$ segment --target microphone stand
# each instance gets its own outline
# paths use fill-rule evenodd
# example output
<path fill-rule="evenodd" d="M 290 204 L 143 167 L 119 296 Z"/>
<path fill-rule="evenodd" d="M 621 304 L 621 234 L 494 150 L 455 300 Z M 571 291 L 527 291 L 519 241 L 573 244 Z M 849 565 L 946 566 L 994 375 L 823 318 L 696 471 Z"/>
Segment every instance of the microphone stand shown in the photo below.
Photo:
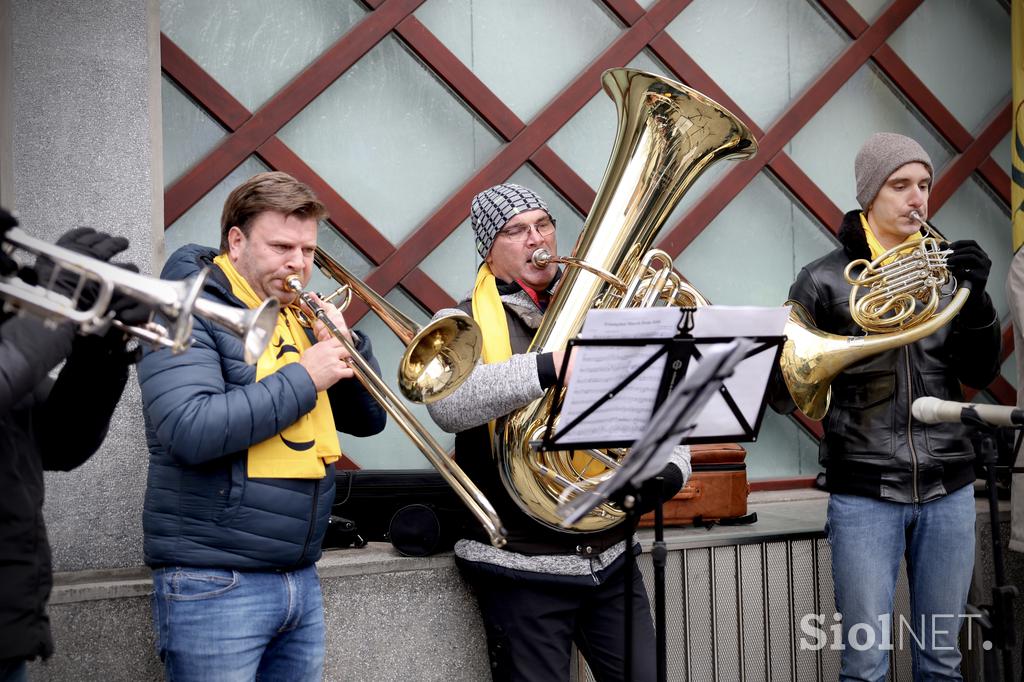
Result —
<path fill-rule="evenodd" d="M 1016 586 L 1007 584 L 1002 546 L 999 535 L 999 522 L 996 472 L 1004 440 L 998 437 L 999 429 L 983 421 L 973 408 L 964 408 L 961 420 L 976 429 L 972 436 L 978 460 L 984 472 L 987 487 L 994 573 L 994 583 L 992 589 L 992 603 L 988 605 L 968 605 L 967 609 L 972 615 L 976 615 L 983 635 L 983 680 L 998 680 L 999 663 L 995 651 L 1001 651 L 1003 677 L 1004 682 L 1013 682 L 1013 646 L 1016 640 L 1014 617 L 1014 600 L 1018 593 Z M 990 643 L 989 649 L 984 647 L 985 643 Z"/>

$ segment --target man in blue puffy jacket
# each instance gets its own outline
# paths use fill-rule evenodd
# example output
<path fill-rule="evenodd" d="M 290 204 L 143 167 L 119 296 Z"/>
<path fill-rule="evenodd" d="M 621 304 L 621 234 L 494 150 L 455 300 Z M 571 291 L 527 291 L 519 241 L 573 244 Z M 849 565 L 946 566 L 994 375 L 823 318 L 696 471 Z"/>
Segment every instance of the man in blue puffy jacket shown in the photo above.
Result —
<path fill-rule="evenodd" d="M 299 302 L 284 282 L 292 274 L 309 283 L 319 221 L 327 212 L 308 186 L 281 172 L 257 174 L 235 189 L 224 204 L 220 250 L 188 244 L 170 255 L 161 277 L 185 279 L 208 267 L 212 271 L 203 295 L 240 307 L 256 307 L 267 297 L 276 297 L 283 306 L 270 343 L 255 367 L 244 363 L 242 342 L 225 328 L 196 317 L 193 346 L 179 356 L 163 349 L 145 355 L 139 366 L 150 458 L 144 515 L 145 560 L 154 570 L 153 612 L 159 651 L 169 680 L 262 679 L 320 680 L 323 666 L 324 630 L 321 590 L 314 562 L 319 558 L 335 490 L 335 463 L 341 455 L 337 430 L 364 437 L 383 430 L 385 413 L 353 376 L 343 345 L 318 323 L 308 330 L 297 315 Z M 339 311 L 328 304 L 329 317 L 377 370 L 368 338 L 348 329 Z"/>

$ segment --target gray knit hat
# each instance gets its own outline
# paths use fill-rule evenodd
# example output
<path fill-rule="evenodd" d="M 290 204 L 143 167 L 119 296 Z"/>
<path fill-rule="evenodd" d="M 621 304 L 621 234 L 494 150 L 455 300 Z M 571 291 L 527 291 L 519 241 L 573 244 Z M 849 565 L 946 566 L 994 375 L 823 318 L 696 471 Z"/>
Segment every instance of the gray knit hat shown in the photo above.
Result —
<path fill-rule="evenodd" d="M 476 238 L 476 246 L 481 258 L 486 258 L 500 229 L 512 218 L 523 212 L 538 209 L 548 212 L 548 206 L 534 191 L 516 184 L 507 183 L 492 187 L 476 195 L 471 204 L 471 222 Z"/>
<path fill-rule="evenodd" d="M 866 211 L 890 175 L 905 164 L 919 162 L 926 166 L 930 175 L 934 176 L 933 166 L 928 154 L 919 143 L 908 137 L 895 133 L 882 132 L 873 134 L 864 144 L 855 158 L 855 172 L 857 192 L 857 199 L 862 209 Z"/>

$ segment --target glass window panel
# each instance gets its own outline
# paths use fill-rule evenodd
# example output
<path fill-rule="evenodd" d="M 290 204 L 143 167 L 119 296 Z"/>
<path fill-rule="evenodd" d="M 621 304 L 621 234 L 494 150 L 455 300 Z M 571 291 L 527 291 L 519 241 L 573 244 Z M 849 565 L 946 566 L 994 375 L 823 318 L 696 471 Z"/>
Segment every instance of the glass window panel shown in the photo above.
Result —
<path fill-rule="evenodd" d="M 593 0 L 563 0 L 559 2 L 544 0 L 518 0 L 514 3 L 503 0 L 427 0 L 414 15 L 524 121 L 531 119 L 603 51 L 620 33 L 619 25 Z"/>
<path fill-rule="evenodd" d="M 882 12 L 885 7 L 889 4 L 890 0 L 849 0 L 849 4 L 869 23 L 874 21 Z"/>
<path fill-rule="evenodd" d="M 829 234 L 808 217 L 795 201 L 782 191 L 765 173 L 761 173 L 718 215 L 684 251 L 676 261 L 678 270 L 715 304 L 777 306 L 783 304 L 799 269 L 809 262 L 832 250 L 836 244 Z"/>
<path fill-rule="evenodd" d="M 318 246 L 322 248 L 333 258 L 359 278 L 365 280 L 374 266 L 372 262 L 353 246 L 351 242 L 325 221 L 321 221 L 318 231 Z M 317 291 L 329 293 L 337 288 L 341 284 L 333 284 L 334 281 L 321 273 L 318 268 L 314 268 L 313 281 L 318 283 Z"/>
<path fill-rule="evenodd" d="M 340 437 L 343 451 L 363 469 L 415 469 L 432 468 L 429 462 L 389 415 L 387 426 L 381 434 L 365 438 L 358 438 L 345 434 Z M 423 405 L 411 403 L 402 397 L 397 385 L 397 370 L 401 356 L 405 349 L 398 337 L 373 313 L 368 313 L 354 326 L 358 331 L 365 334 L 371 339 L 374 353 L 379 362 L 383 379 L 399 399 L 404 402 L 416 418 L 439 443 L 445 452 L 454 447 L 454 435 L 445 433 L 434 423 Z M 423 324 L 430 318 L 403 292 L 397 287 L 386 296 L 387 300 L 414 319 L 419 324 Z"/>
<path fill-rule="evenodd" d="M 353 0 L 293 0 L 284 4 L 273 0 L 160 0 L 160 30 L 251 111 L 255 111 L 367 13 Z"/>
<path fill-rule="evenodd" d="M 167 188 L 206 155 L 226 134 L 225 130 L 172 81 L 165 76 L 161 80 L 161 93 L 163 136 L 163 161 L 164 187 Z"/>
<path fill-rule="evenodd" d="M 170 254 L 182 245 L 194 243 L 218 248 L 220 243 L 220 221 L 225 201 L 232 190 L 253 175 L 271 170 L 254 156 L 250 156 L 199 201 L 189 209 L 164 232 L 165 253 Z"/>
<path fill-rule="evenodd" d="M 499 140 L 394 38 L 388 36 L 282 129 L 278 136 L 393 243 L 399 243 L 498 149 Z"/>
<path fill-rule="evenodd" d="M 888 43 L 910 68 L 968 130 L 975 131 L 1011 92 L 1011 43 L 1008 11 L 998 2 L 990 1 L 960 2 L 946 1 L 922 3 L 892 35 Z"/>
<path fill-rule="evenodd" d="M 741 444 L 747 451 L 746 461 L 748 472 L 748 477 L 752 480 L 758 480 L 804 476 L 814 476 L 822 470 L 817 460 L 818 454 L 818 442 L 812 437 L 792 419 L 780 415 L 767 408 L 756 442 Z"/>
<path fill-rule="evenodd" d="M 993 263 L 985 290 L 991 297 L 1001 319 L 1008 319 L 1008 305 L 1006 300 L 1005 285 L 1012 253 L 1011 235 L 1009 217 L 1005 210 L 983 187 L 974 175 L 970 180 L 962 184 L 934 216 L 934 226 L 950 240 L 973 239 L 985 250 Z"/>
<path fill-rule="evenodd" d="M 457 302 L 467 297 L 471 292 L 480 260 L 475 247 L 475 240 L 470 221 L 468 217 L 419 264 L 420 269 L 430 277 Z"/>
<path fill-rule="evenodd" d="M 854 169 L 855 156 L 868 137 L 878 131 L 897 132 L 917 140 L 929 154 L 936 169 L 942 169 L 951 158 L 950 152 L 940 140 L 894 92 L 891 86 L 869 66 L 864 65 L 792 139 L 787 148 L 793 159 L 842 211 L 857 209 Z"/>
<path fill-rule="evenodd" d="M 807 0 L 782 0 L 775 2 L 723 2 L 719 0 L 695 0 L 665 29 L 738 104 L 750 116 L 763 128 L 774 120 L 846 46 L 848 39 Z"/>
<path fill-rule="evenodd" d="M 1011 129 L 1006 135 L 1000 143 L 996 145 L 992 151 L 991 156 L 1002 169 L 1010 176 L 1012 169 L 1012 157 L 1011 159 L 1013 132 Z"/>
<path fill-rule="evenodd" d="M 598 187 L 608 162 L 616 130 L 617 116 L 614 104 L 602 89 L 548 141 L 549 146 L 584 180 L 594 189 Z M 631 61 L 627 66 L 675 79 L 672 75 L 645 51 Z"/>
<path fill-rule="evenodd" d="M 454 232 L 450 235 L 420 263 L 420 268 L 454 299 L 460 302 L 471 291 L 481 260 L 476 251 L 474 238 L 468 216 Z M 506 181 L 534 189 L 547 203 L 550 211 L 557 221 L 557 236 L 559 252 L 563 254 L 570 253 L 583 225 L 583 218 L 542 178 L 528 165 L 524 165 Z"/>

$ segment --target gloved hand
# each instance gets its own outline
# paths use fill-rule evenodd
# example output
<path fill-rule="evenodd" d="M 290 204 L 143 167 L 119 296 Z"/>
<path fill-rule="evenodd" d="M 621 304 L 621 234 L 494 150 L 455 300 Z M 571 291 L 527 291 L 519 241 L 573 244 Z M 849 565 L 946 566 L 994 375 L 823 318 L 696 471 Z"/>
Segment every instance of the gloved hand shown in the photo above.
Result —
<path fill-rule="evenodd" d="M 4 236 L 9 229 L 18 225 L 18 222 L 6 209 L 0 208 L 0 246 L 2 246 Z M 0 276 L 6 276 L 16 271 L 18 267 L 17 263 L 11 258 L 0 248 Z"/>
<path fill-rule="evenodd" d="M 669 462 L 658 475 L 641 484 L 639 493 L 640 501 L 638 508 L 638 514 L 644 514 L 653 510 L 659 501 L 664 502 L 674 497 L 682 487 L 684 482 L 682 472 L 676 464 Z M 621 506 L 623 502 L 623 490 L 611 496 L 611 501 Z"/>
<path fill-rule="evenodd" d="M 129 243 L 124 237 L 116 237 L 89 227 L 78 227 L 67 232 L 56 241 L 57 245 L 75 252 L 106 262 L 127 248 Z M 57 293 L 68 296 L 74 292 L 79 280 L 79 276 L 64 269 L 57 277 L 57 281 L 53 285 L 53 290 Z M 40 256 L 35 263 L 35 271 L 39 285 L 48 286 L 55 267 L 54 263 L 49 257 Z M 91 283 L 84 288 L 80 298 L 83 307 L 91 306 L 94 302 L 97 290 L 95 283 Z"/>
<path fill-rule="evenodd" d="M 641 487 L 641 498 L 640 513 L 646 513 L 653 510 L 659 501 L 664 502 L 671 499 L 677 494 L 684 484 L 682 472 L 676 464 L 669 462 L 657 476 L 644 482 Z M 659 481 L 659 477 L 664 480 Z"/>
<path fill-rule="evenodd" d="M 949 243 L 949 247 L 954 251 L 947 257 L 947 265 L 954 276 L 961 282 L 970 288 L 971 292 L 962 312 L 968 317 L 973 317 L 985 311 L 985 299 L 984 292 L 991 267 L 991 261 L 982 248 L 973 240 L 960 240 Z"/>
<path fill-rule="evenodd" d="M 129 326 L 140 326 L 149 321 L 153 310 L 146 304 L 128 295 L 116 291 L 111 298 L 110 309 L 114 314 L 115 319 Z M 139 268 L 133 263 L 117 263 L 118 267 L 135 273 L 139 273 Z"/>
<path fill-rule="evenodd" d="M 79 355 L 86 354 L 101 360 L 105 358 L 114 364 L 123 365 L 135 364 L 141 357 L 141 348 L 137 345 L 129 349 L 133 338 L 120 328 L 111 325 L 104 333 L 77 337 L 74 347 L 74 353 Z M 148 305 L 126 294 L 115 291 L 108 308 L 108 313 L 112 312 L 114 319 L 128 326 L 141 326 L 150 320 L 152 311 Z M 132 263 L 117 264 L 117 266 L 132 272 L 139 272 L 138 267 Z"/>

